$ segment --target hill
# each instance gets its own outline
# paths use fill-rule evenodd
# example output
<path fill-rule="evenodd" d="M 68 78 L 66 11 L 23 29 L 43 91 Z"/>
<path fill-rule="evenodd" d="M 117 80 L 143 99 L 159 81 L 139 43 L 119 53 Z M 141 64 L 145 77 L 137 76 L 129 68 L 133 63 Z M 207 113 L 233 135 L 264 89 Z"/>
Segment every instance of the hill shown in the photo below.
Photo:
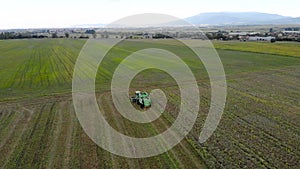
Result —
<path fill-rule="evenodd" d="M 296 18 L 284 16 L 276 14 L 272 14 L 255 12 L 216 12 L 212 13 L 204 13 L 200 14 L 190 17 L 186 18 L 187 21 L 193 24 L 198 25 L 227 25 L 231 24 L 238 25 L 246 25 L 267 24 L 300 24 L 300 18 Z"/>

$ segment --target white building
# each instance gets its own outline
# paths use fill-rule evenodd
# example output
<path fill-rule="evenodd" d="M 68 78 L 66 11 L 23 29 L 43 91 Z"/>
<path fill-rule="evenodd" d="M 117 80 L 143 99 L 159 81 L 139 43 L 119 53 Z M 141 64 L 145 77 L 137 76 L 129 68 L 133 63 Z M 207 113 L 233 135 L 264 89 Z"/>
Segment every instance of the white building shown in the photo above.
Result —
<path fill-rule="evenodd" d="M 264 37 L 252 36 L 254 37 L 249 37 L 248 40 L 251 41 L 260 41 L 271 42 L 275 42 L 276 37 L 275 39 L 275 37 L 268 36 L 270 37 Z"/>
<path fill-rule="evenodd" d="M 282 33 L 287 34 L 300 34 L 300 31 L 282 31 Z"/>

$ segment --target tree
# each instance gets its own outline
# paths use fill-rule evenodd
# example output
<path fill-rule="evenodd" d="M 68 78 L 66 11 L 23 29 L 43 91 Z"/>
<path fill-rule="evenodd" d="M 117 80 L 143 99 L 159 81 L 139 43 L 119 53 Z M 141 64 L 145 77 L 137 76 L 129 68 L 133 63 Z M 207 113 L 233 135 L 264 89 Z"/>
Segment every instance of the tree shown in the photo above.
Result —
<path fill-rule="evenodd" d="M 211 33 L 206 33 L 206 37 L 211 40 L 213 39 L 213 37 Z"/>
<path fill-rule="evenodd" d="M 58 37 L 57 33 L 53 33 L 52 36 L 52 38 L 58 38 Z"/>
<path fill-rule="evenodd" d="M 275 43 L 276 41 L 276 39 L 271 39 L 271 43 Z"/>
<path fill-rule="evenodd" d="M 94 30 L 86 30 L 86 32 L 84 33 L 89 34 L 95 34 L 97 32 Z"/>

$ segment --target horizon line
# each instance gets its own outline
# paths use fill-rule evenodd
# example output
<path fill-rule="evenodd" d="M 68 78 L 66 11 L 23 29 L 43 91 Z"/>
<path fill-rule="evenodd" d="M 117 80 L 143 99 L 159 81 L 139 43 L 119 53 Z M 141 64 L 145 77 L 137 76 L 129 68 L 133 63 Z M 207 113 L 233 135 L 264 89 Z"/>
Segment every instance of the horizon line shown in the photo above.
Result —
<path fill-rule="evenodd" d="M 92 23 L 80 24 L 82 23 L 74 24 L 69 26 L 65 26 L 45 27 L 29 27 L 19 28 L 21 27 L 3 28 L 5 29 L 0 28 L 0 30 L 15 30 L 42 29 L 76 29 L 97 28 L 109 28 L 104 26 L 106 26 L 119 20 L 123 18 L 124 17 L 115 20 L 115 21 L 108 23 Z M 243 12 L 235 11 L 222 11 L 218 12 L 205 12 L 196 14 L 188 17 L 182 18 L 177 18 L 186 20 L 185 19 L 197 16 L 202 14 L 215 13 L 259 13 L 264 14 L 277 15 L 285 17 L 294 18 L 300 18 L 300 16 L 295 17 L 293 16 L 282 15 L 277 13 L 258 12 L 254 11 L 247 11 Z M 234 26 L 242 26 L 247 25 L 251 26 L 258 25 L 300 25 L 298 24 L 250 24 L 252 25 L 246 24 L 242 24 L 238 25 L 238 24 Z M 227 25 L 223 25 L 203 24 L 198 24 L 198 25 L 217 26 L 225 26 Z M 95 27 L 91 26 L 84 26 L 87 25 L 95 25 Z M 98 25 L 103 25 L 101 26 L 96 26 Z M 117 26 L 116 28 L 118 28 Z"/>

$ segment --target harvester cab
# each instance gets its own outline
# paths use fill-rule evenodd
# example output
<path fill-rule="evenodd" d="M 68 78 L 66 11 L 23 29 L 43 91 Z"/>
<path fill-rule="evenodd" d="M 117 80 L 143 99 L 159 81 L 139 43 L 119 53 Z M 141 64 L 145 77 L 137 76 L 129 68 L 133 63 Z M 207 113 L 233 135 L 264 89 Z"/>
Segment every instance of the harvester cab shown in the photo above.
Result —
<path fill-rule="evenodd" d="M 131 102 L 135 102 L 136 104 L 141 106 L 141 108 L 146 108 L 151 107 L 151 100 L 150 95 L 146 92 L 136 91 L 135 94 L 135 96 L 130 98 Z"/>

